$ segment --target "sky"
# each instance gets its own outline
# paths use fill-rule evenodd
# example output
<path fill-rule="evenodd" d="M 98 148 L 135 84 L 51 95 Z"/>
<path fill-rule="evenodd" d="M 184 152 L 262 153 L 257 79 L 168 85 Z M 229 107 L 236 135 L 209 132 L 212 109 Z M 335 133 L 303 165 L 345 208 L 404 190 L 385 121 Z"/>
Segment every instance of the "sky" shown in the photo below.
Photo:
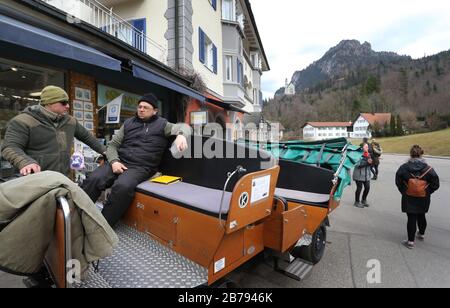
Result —
<path fill-rule="evenodd" d="M 298 0 L 250 0 L 258 28 L 271 69 L 263 74 L 262 84 L 263 94 L 265 98 L 273 97 L 276 90 L 284 86 L 286 77 L 290 81 L 295 71 L 304 69 L 314 62 L 320 59 L 330 48 L 336 46 L 342 39 L 356 39 L 362 43 L 366 41 L 370 43 L 374 51 L 391 51 L 403 55 L 408 55 L 416 59 L 450 49 L 450 0 L 379 0 L 375 1 L 359 0 L 314 0 L 310 1 Z"/>

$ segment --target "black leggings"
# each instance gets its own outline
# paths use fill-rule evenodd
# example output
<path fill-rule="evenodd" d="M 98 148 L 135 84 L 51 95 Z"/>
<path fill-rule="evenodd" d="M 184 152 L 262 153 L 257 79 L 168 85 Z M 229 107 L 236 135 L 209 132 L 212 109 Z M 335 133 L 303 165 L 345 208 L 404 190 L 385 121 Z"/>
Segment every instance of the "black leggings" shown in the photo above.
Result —
<path fill-rule="evenodd" d="M 363 188 L 364 186 L 364 189 L 362 201 L 367 201 L 367 198 L 370 191 L 370 181 L 364 182 L 360 181 L 356 181 L 357 188 L 355 196 L 355 200 L 356 202 L 360 202 L 361 201 L 360 196 Z"/>
<path fill-rule="evenodd" d="M 408 241 L 413 242 L 415 242 L 416 233 L 417 229 L 417 225 L 419 228 L 419 232 L 421 235 L 425 235 L 426 230 L 427 226 L 427 222 L 425 214 L 415 214 L 407 213 L 408 219 L 407 227 L 408 231 Z"/>

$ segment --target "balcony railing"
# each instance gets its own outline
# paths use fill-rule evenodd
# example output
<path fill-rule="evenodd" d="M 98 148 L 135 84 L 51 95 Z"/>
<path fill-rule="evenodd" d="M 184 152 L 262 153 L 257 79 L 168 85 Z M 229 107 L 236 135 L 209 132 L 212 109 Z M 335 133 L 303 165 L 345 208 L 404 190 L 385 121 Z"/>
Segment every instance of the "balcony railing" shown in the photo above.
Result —
<path fill-rule="evenodd" d="M 40 0 L 59 9 L 67 13 L 67 22 L 75 23 L 80 20 L 84 21 L 119 39 L 142 52 L 147 54 L 167 65 L 167 53 L 165 48 L 150 38 L 142 31 L 138 29 L 115 13 L 109 8 L 95 0 Z"/>

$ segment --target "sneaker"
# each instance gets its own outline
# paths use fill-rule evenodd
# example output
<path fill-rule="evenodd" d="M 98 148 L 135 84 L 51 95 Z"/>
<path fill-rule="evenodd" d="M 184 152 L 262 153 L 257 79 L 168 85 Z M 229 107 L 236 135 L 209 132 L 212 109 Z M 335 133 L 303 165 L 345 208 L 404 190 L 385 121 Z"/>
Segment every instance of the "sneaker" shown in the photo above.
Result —
<path fill-rule="evenodd" d="M 360 202 L 355 202 L 354 205 L 355 207 L 360 208 L 364 208 L 364 205 Z"/>
<path fill-rule="evenodd" d="M 369 207 L 371 206 L 366 202 L 368 201 L 362 201 L 362 204 L 363 206 L 368 208 Z"/>
<path fill-rule="evenodd" d="M 423 235 L 419 233 L 417 233 L 416 238 L 421 241 L 424 241 L 425 239 L 425 235 Z"/>
<path fill-rule="evenodd" d="M 407 248 L 411 250 L 415 248 L 415 244 L 414 242 L 410 242 L 407 240 L 406 240 L 401 243 Z"/>

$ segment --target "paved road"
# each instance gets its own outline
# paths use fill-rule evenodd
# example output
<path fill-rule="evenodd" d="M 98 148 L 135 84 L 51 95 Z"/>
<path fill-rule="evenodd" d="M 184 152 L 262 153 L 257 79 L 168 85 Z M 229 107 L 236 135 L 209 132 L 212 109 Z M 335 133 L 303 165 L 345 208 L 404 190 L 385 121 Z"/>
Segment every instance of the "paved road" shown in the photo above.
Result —
<path fill-rule="evenodd" d="M 406 157 L 385 155 L 382 162 L 381 175 L 378 181 L 372 183 L 372 191 L 369 196 L 372 206 L 368 209 L 358 209 L 353 207 L 355 186 L 347 188 L 340 207 L 330 218 L 332 227 L 329 229 L 327 250 L 323 260 L 313 270 L 311 274 L 305 281 L 297 282 L 272 271 L 270 267 L 263 263 L 249 264 L 233 277 L 244 287 L 290 287 L 294 288 L 325 287 L 344 287 L 348 288 L 377 287 L 450 287 L 450 160 L 428 159 L 428 163 L 434 166 L 441 179 L 441 189 L 433 196 L 431 209 L 428 218 L 429 226 L 425 243 L 418 242 L 415 250 L 408 250 L 399 243 L 406 238 L 406 215 L 401 213 L 400 196 L 394 184 L 395 173 L 399 165 L 405 161 Z M 381 284 L 368 284 L 366 276 L 369 270 L 366 263 L 373 258 L 381 262 Z"/>
<path fill-rule="evenodd" d="M 379 181 L 372 182 L 372 191 L 369 196 L 372 206 L 367 209 L 357 209 L 352 206 L 355 187 L 347 188 L 340 207 L 330 217 L 332 226 L 329 230 L 327 250 L 323 259 L 313 270 L 310 276 L 302 282 L 298 282 L 273 271 L 271 267 L 263 262 L 251 262 L 234 273 L 233 278 L 243 287 L 281 288 L 340 287 L 350 288 L 359 287 L 450 287 L 450 200 L 450 160 L 428 159 L 429 163 L 434 166 L 441 178 L 441 189 L 434 195 L 431 210 L 428 216 L 429 227 L 425 243 L 418 242 L 415 250 L 410 251 L 400 244 L 406 237 L 406 215 L 401 213 L 399 194 L 394 186 L 395 173 L 399 165 L 405 161 L 406 157 L 384 155 Z M 381 284 L 369 284 L 366 277 L 369 270 L 367 262 L 374 259 L 379 260 L 381 267 Z M 21 287 L 21 279 L 0 272 L 0 287 Z"/>

